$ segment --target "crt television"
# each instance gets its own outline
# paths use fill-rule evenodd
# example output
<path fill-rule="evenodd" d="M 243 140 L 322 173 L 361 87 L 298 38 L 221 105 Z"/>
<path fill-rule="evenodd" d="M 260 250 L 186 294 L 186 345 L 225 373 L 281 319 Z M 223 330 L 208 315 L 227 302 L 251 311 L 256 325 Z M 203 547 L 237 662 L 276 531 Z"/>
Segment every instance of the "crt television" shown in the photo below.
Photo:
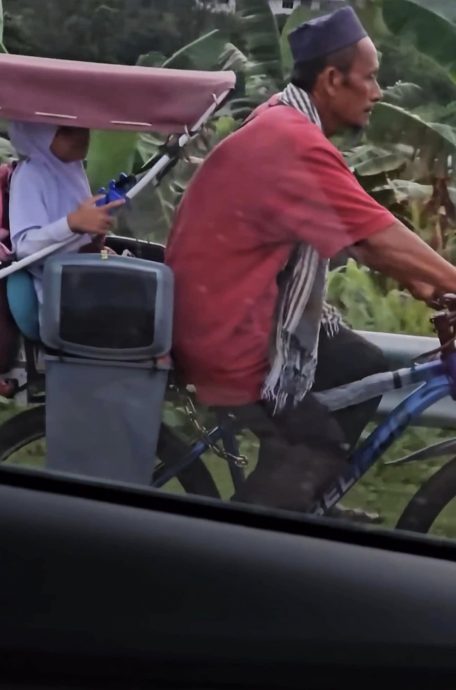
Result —
<path fill-rule="evenodd" d="M 40 322 L 41 339 L 47 347 L 65 354 L 98 359 L 140 361 L 157 358 L 169 354 L 172 339 L 173 277 L 171 269 L 163 264 L 131 257 L 96 254 L 66 254 L 53 256 L 46 261 L 43 277 L 43 303 Z"/>

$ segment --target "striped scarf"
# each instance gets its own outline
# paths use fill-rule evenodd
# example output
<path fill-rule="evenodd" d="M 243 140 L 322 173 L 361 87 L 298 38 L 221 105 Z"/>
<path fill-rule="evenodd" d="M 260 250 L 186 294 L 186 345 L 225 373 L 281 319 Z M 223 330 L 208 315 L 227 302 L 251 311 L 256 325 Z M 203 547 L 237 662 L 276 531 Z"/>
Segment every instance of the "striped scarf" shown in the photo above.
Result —
<path fill-rule="evenodd" d="M 262 398 L 273 403 L 275 413 L 279 412 L 289 405 L 295 406 L 303 399 L 313 385 L 316 371 L 320 327 L 324 328 L 327 334 L 332 337 L 338 333 L 342 320 L 336 309 L 325 302 L 328 267 L 329 261 L 322 258 L 312 246 L 302 243 L 293 251 L 281 282 L 275 334 L 272 345 L 272 361 L 271 368 L 263 387 Z M 317 111 L 307 93 L 290 83 L 280 95 L 280 102 L 295 108 L 321 129 L 322 125 Z"/>

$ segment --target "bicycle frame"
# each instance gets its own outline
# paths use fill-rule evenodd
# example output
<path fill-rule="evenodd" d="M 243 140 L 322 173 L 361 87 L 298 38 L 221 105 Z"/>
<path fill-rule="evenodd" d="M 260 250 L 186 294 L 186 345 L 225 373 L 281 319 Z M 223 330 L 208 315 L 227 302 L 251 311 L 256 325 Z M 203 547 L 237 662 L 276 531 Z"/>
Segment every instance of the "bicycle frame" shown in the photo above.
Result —
<path fill-rule="evenodd" d="M 397 379 L 397 388 L 403 387 L 402 381 L 410 375 L 414 382 L 421 385 L 396 407 L 390 415 L 376 428 L 359 448 L 355 450 L 351 457 L 350 466 L 324 495 L 311 512 L 316 515 L 324 515 L 350 490 L 404 431 L 422 412 L 447 395 L 455 395 L 455 384 L 454 373 L 456 365 L 456 353 L 452 353 L 444 360 L 418 365 L 393 374 Z"/>
<path fill-rule="evenodd" d="M 156 473 L 152 482 L 153 488 L 161 488 L 169 481 L 174 478 L 184 469 L 200 458 L 202 454 L 209 450 L 212 444 L 222 441 L 226 451 L 235 456 L 240 454 L 236 438 L 234 433 L 229 427 L 233 424 L 227 421 L 227 424 L 221 423 L 208 432 L 207 439 L 198 441 L 192 445 L 184 457 L 180 458 L 173 467 L 168 467 Z M 233 461 L 228 461 L 228 465 L 235 490 L 239 489 L 244 479 L 244 470 L 240 467 L 236 466 Z"/>
<path fill-rule="evenodd" d="M 404 400 L 391 413 L 370 435 L 360 447 L 356 449 L 351 457 L 350 466 L 336 481 L 310 513 L 317 515 L 324 515 L 354 486 L 379 458 L 421 413 L 443 397 L 456 394 L 456 353 L 452 353 L 447 358 L 384 374 L 385 381 L 394 378 L 396 388 L 408 387 L 411 382 L 419 386 Z M 196 442 L 185 456 L 176 462 L 174 467 L 170 467 L 158 473 L 153 483 L 154 487 L 159 488 L 196 460 L 210 448 L 210 443 L 223 442 L 227 450 L 237 453 L 237 447 L 234 434 L 228 426 L 222 424 L 211 430 L 208 435 L 208 439 Z M 243 471 L 230 463 L 230 469 L 235 490 L 243 480 Z"/>

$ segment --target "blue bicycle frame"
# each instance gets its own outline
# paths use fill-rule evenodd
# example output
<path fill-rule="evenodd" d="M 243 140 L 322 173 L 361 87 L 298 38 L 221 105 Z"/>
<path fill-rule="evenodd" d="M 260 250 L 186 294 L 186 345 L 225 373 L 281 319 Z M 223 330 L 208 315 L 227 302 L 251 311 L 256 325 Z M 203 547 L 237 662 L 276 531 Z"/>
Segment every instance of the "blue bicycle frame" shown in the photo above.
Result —
<path fill-rule="evenodd" d="M 160 473 L 159 477 L 152 481 L 152 486 L 159 489 L 176 476 L 184 469 L 200 458 L 203 453 L 210 449 L 211 445 L 222 441 L 224 447 L 227 452 L 234 456 L 239 455 L 239 449 L 235 434 L 232 428 L 233 422 L 226 420 L 226 422 L 220 424 L 207 433 L 207 439 L 201 440 L 192 445 L 188 452 L 172 466 Z M 244 471 L 241 467 L 236 466 L 233 461 L 229 461 L 229 469 L 235 490 L 240 487 L 245 478 Z"/>
<path fill-rule="evenodd" d="M 412 382 L 418 384 L 422 384 L 403 400 L 354 452 L 350 461 L 350 466 L 347 470 L 324 495 L 321 500 L 311 512 L 317 515 L 324 515 L 348 492 L 416 418 L 420 416 L 422 412 L 447 395 L 454 395 L 456 390 L 456 353 L 452 353 L 444 360 L 414 366 L 401 372 L 392 372 L 396 379 L 396 387 L 400 389 L 404 385 L 403 380 L 407 378 L 407 386 Z"/>
<path fill-rule="evenodd" d="M 416 365 L 410 368 L 384 374 L 386 379 L 394 379 L 395 389 L 415 384 L 419 386 L 394 409 L 388 416 L 355 451 L 351 457 L 350 466 L 327 492 L 311 512 L 317 515 L 324 515 L 353 487 L 378 459 L 422 412 L 447 395 L 456 395 L 456 352 L 441 360 Z M 220 424 L 208 433 L 207 439 L 199 441 L 190 448 L 188 453 L 173 466 L 162 472 L 153 485 L 158 488 L 177 475 L 181 470 L 190 465 L 209 449 L 211 444 L 222 440 L 226 450 L 235 455 L 239 454 L 234 433 L 229 424 Z M 230 462 L 229 464 L 235 490 L 242 483 L 244 476 L 243 470 Z"/>

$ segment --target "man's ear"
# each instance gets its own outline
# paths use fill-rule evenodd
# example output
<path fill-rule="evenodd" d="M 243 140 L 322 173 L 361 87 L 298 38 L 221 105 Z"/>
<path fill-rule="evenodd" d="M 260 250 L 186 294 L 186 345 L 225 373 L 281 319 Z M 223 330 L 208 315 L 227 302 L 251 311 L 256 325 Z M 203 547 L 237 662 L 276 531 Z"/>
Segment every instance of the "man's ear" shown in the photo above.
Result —
<path fill-rule="evenodd" d="M 320 76 L 321 78 L 322 85 L 329 96 L 334 96 L 336 92 L 340 89 L 343 79 L 343 75 L 336 67 L 332 66 L 327 66 Z"/>

